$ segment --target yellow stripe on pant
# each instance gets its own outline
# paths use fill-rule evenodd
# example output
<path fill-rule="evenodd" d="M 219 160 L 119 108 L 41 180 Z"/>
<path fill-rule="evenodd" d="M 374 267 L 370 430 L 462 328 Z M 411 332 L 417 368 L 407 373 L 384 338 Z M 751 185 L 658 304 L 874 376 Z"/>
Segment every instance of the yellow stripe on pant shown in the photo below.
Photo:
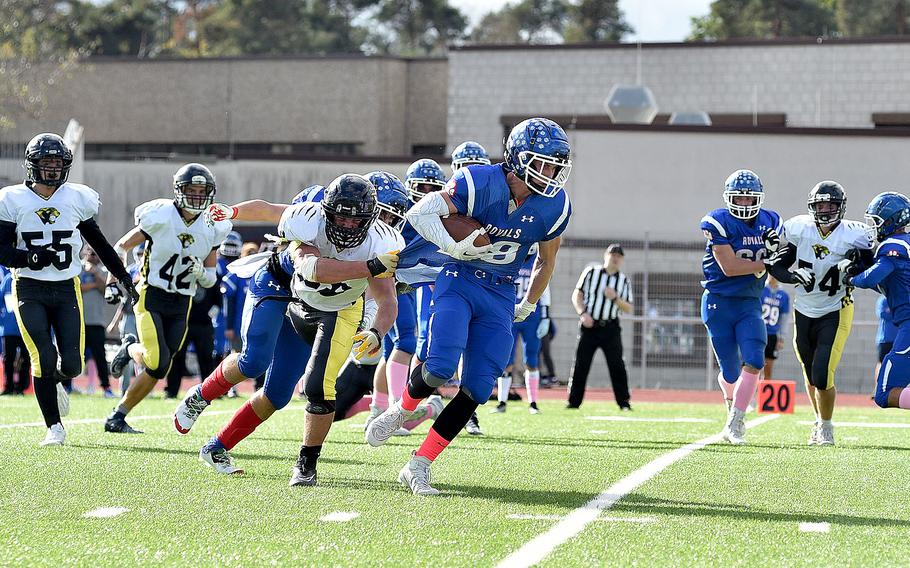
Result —
<path fill-rule="evenodd" d="M 335 383 L 342 367 L 350 355 L 353 344 L 353 337 L 356 333 L 363 316 L 363 301 L 360 297 L 354 304 L 345 308 L 337 313 L 334 329 L 331 339 L 330 348 L 322 379 L 324 396 L 326 400 L 334 401 L 336 397 Z"/>
<path fill-rule="evenodd" d="M 160 362 L 159 333 L 152 313 L 147 309 L 146 304 L 148 285 L 143 283 L 138 290 L 139 294 L 139 298 L 134 307 L 134 311 L 136 318 L 136 323 L 139 341 L 143 348 L 143 362 L 146 367 L 157 369 Z"/>
<path fill-rule="evenodd" d="M 830 357 L 828 362 L 827 373 L 826 390 L 833 388 L 835 380 L 835 373 L 844 351 L 845 345 L 851 331 L 854 314 L 854 304 L 850 303 L 839 310 L 839 319 L 838 326 Z"/>
<path fill-rule="evenodd" d="M 73 278 L 75 292 L 80 318 L 80 336 L 79 349 L 81 365 L 80 366 L 83 370 L 85 367 L 85 341 L 86 337 L 85 330 L 84 315 L 83 298 L 81 290 L 81 282 L 79 276 Z"/>
<path fill-rule="evenodd" d="M 36 344 L 29 333 L 27 328 L 24 324 L 19 309 L 19 304 L 17 290 L 18 279 L 14 279 L 11 286 L 14 305 L 14 312 L 19 330 L 22 338 L 25 344 L 31 361 L 32 373 L 35 378 L 44 377 L 41 367 L 40 358 L 40 353 Z"/>

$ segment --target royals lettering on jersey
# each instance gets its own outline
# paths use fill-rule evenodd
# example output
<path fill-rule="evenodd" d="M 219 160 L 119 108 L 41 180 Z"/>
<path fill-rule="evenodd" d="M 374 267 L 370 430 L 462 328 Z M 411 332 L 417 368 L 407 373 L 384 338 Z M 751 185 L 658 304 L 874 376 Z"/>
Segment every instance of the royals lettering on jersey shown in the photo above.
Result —
<path fill-rule="evenodd" d="M 780 216 L 774 211 L 761 209 L 756 217 L 748 222 L 733 217 L 727 209 L 720 208 L 713 211 L 703 217 L 700 225 L 707 242 L 702 264 L 704 276 L 702 286 L 710 292 L 722 296 L 760 298 L 766 278 L 766 272 L 730 277 L 725 275 L 714 257 L 712 246 L 719 245 L 730 245 L 737 256 L 748 260 L 762 260 L 767 257 L 762 238 L 762 232 L 772 228 L 780 232 L 781 228 Z"/>
<path fill-rule="evenodd" d="M 232 229 L 232 224 L 228 221 L 216 222 L 213 227 L 207 226 L 200 215 L 188 223 L 172 200 L 157 199 L 142 204 L 135 209 L 135 222 L 148 240 L 140 273 L 140 286 L 149 285 L 173 293 L 192 297 L 196 290 L 196 280 L 193 274 L 193 258 L 204 260 L 213 249 L 217 248 Z"/>
<path fill-rule="evenodd" d="M 27 268 L 14 269 L 15 276 L 48 281 L 60 281 L 73 278 L 81 273 L 80 251 L 83 243 L 78 224 L 97 215 L 100 204 L 99 194 L 86 185 L 67 182 L 57 188 L 49 198 L 43 198 L 25 184 L 12 185 L 0 189 L 0 220 L 15 223 L 17 230 L 17 249 L 47 247 L 57 253 L 57 257 L 50 266 L 38 271 Z"/>
<path fill-rule="evenodd" d="M 493 165 L 474 165 L 459 169 L 449 181 L 445 189 L 458 213 L 474 218 L 484 227 L 491 241 L 493 250 L 480 260 L 472 261 L 455 261 L 475 269 L 479 269 L 504 277 L 516 277 L 533 243 L 551 240 L 561 235 L 568 225 L 572 210 L 567 192 L 561 190 L 556 196 L 549 198 L 533 193 L 520 204 L 514 203 L 506 178 L 507 173 L 501 164 Z"/>
<path fill-rule="evenodd" d="M 893 318 L 894 323 L 898 328 L 905 329 L 910 326 L 910 235 L 902 233 L 888 238 L 880 244 L 876 252 L 876 260 L 873 266 L 861 274 L 853 278 L 853 284 L 857 287 L 862 288 L 877 289 L 885 296 Z"/>
<path fill-rule="evenodd" d="M 837 263 L 844 259 L 850 249 L 871 249 L 872 245 L 867 236 L 868 227 L 859 221 L 843 220 L 827 236 L 822 237 L 811 215 L 799 215 L 786 221 L 780 236 L 797 248 L 797 265 L 793 268 L 808 268 L 815 274 L 815 283 L 808 291 L 801 286 L 797 286 L 794 305 L 796 310 L 809 317 L 816 318 L 839 309 L 852 302 L 850 288 L 842 284 L 843 276 L 837 268 Z"/>
<path fill-rule="evenodd" d="M 762 318 L 765 323 L 768 335 L 779 335 L 783 315 L 789 313 L 790 309 L 790 299 L 788 294 L 780 287 L 773 289 L 767 286 L 763 289 L 761 298 L 762 302 Z"/>
<path fill-rule="evenodd" d="M 349 261 L 366 261 L 379 255 L 394 250 L 400 250 L 405 246 L 400 233 L 378 220 L 373 223 L 363 243 L 351 249 L 339 249 L 327 239 L 325 228 L 326 219 L 318 203 L 301 203 L 287 208 L 282 215 L 278 227 L 279 234 L 287 239 L 307 244 L 318 248 L 321 257 Z M 295 273 L 292 260 L 289 254 L 282 257 L 282 267 L 290 274 L 295 274 L 293 282 L 293 294 L 318 311 L 338 311 L 354 303 L 367 290 L 368 278 L 352 280 L 333 284 L 324 284 L 300 279 Z"/>

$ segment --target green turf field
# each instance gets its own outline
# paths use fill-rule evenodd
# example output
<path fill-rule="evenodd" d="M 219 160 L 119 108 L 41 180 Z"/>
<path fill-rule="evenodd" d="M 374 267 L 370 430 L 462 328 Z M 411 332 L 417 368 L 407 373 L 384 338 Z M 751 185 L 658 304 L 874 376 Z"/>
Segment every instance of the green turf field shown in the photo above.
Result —
<path fill-rule="evenodd" d="M 479 414 L 486 437 L 460 436 L 434 466 L 434 484 L 445 493 L 439 498 L 416 498 L 397 484 L 397 472 L 423 437 L 395 438 L 378 450 L 365 445 L 360 425 L 365 415 L 335 425 L 321 457 L 319 488 L 288 488 L 287 482 L 302 432 L 303 404 L 295 401 L 233 451 L 246 473 L 243 477 L 219 477 L 196 460 L 199 446 L 224 423 L 239 401 L 219 401 L 205 413 L 190 435 L 182 437 L 173 432 L 169 417 L 175 402 L 150 398 L 137 408 L 130 422 L 147 433 L 140 436 L 104 434 L 101 422 L 74 423 L 81 419 L 102 419 L 113 402 L 85 396 L 73 398 L 66 447 L 38 448 L 44 427 L 13 427 L 9 424 L 41 422 L 34 398 L 0 398 L 0 566 L 121 566 L 396 565 L 490 566 L 522 559 L 511 555 L 611 485 L 660 456 L 720 431 L 723 417 L 721 405 L 638 404 L 632 416 L 638 419 L 692 418 L 687 422 L 622 422 L 585 419 L 594 416 L 621 416 L 612 404 L 592 403 L 572 413 L 553 401 L 542 403 L 543 415 L 529 416 L 523 403 L 512 403 L 506 415 Z M 839 426 L 837 448 L 806 448 L 808 410 L 804 408 L 750 429 L 747 448 L 715 444 L 699 449 L 656 474 L 570 538 L 549 534 L 543 540 L 555 546 L 542 563 L 549 566 L 677 565 L 906 565 L 910 516 L 906 495 L 910 458 L 910 429 Z M 838 409 L 840 422 L 910 424 L 910 413 L 869 409 Z M 85 518 L 85 513 L 104 507 L 122 507 L 129 510 L 112 518 Z M 345 522 L 323 520 L 324 515 L 341 512 L 357 514 Z M 823 532 L 803 532 L 801 523 L 829 523 L 809 526 Z"/>

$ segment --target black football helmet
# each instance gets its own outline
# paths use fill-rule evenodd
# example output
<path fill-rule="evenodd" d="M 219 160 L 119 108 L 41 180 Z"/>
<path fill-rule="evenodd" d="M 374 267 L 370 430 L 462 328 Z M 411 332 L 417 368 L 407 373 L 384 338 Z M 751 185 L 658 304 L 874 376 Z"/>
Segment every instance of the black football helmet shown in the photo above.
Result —
<path fill-rule="evenodd" d="M 812 216 L 816 224 L 820 226 L 828 226 L 833 225 L 839 222 L 844 218 L 846 211 L 847 199 L 844 188 L 838 183 L 829 180 L 820 182 L 813 187 L 809 193 L 807 205 L 809 214 Z M 833 203 L 837 205 L 836 211 L 821 212 L 817 211 L 817 205 L 821 203 Z"/>
<path fill-rule="evenodd" d="M 26 181 L 32 184 L 40 184 L 52 187 L 58 187 L 66 182 L 73 162 L 73 153 L 60 136 L 52 133 L 42 133 L 34 137 L 26 146 L 25 159 Z M 55 167 L 41 166 L 39 161 L 46 158 L 62 158 L 62 167 Z"/>
<path fill-rule="evenodd" d="M 366 239 L 368 232 L 378 215 L 377 194 L 375 187 L 368 179 L 356 174 L 344 174 L 333 180 L 326 190 L 321 204 L 326 220 L 326 235 L 329 241 L 341 250 L 358 246 Z"/>
<path fill-rule="evenodd" d="M 206 210 L 213 202 L 216 191 L 216 182 L 213 174 L 206 166 L 196 163 L 190 163 L 181 167 L 174 175 L 174 186 L 175 200 L 177 207 L 195 213 L 200 213 Z M 202 195 L 189 195 L 184 191 L 187 185 L 201 185 L 205 187 L 206 193 Z"/>

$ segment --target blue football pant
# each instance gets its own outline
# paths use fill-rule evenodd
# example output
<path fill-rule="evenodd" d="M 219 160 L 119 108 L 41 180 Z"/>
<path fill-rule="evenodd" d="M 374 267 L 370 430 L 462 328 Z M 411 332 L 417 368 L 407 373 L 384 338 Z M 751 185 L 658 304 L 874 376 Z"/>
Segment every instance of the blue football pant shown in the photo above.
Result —
<path fill-rule="evenodd" d="M 703 321 L 707 329 L 724 380 L 733 385 L 739 378 L 743 363 L 760 370 L 764 365 L 764 352 L 767 341 L 766 327 L 761 317 L 761 303 L 759 298 L 739 298 L 719 296 L 706 291 L 702 297 L 701 311 Z"/>

